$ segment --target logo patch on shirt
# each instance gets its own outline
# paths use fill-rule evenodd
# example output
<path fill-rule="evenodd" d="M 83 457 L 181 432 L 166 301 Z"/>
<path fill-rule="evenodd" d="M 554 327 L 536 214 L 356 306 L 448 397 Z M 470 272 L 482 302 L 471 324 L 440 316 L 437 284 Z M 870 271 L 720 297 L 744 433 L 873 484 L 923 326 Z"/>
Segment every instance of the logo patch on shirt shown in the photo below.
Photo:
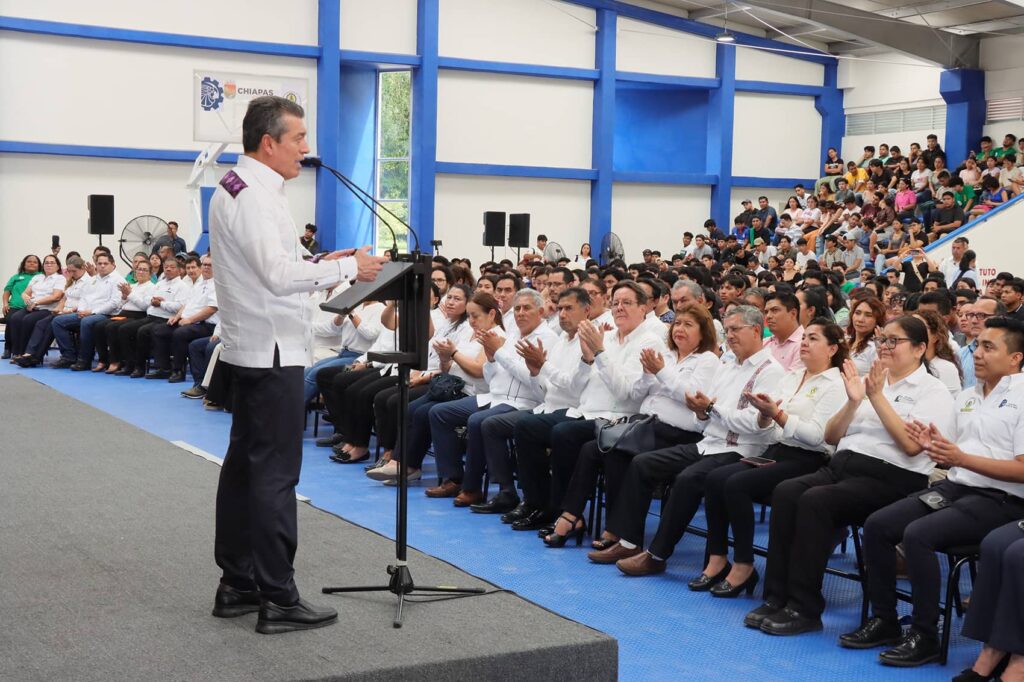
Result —
<path fill-rule="evenodd" d="M 1003 399 L 998 406 L 998 408 L 1008 407 L 1012 409 L 1018 409 L 1017 405 L 1013 403 L 1010 403 L 1007 399 Z"/>
<path fill-rule="evenodd" d="M 977 403 L 977 399 L 972 397 L 966 401 L 959 411 L 963 412 L 973 412 Z"/>
<path fill-rule="evenodd" d="M 896 403 L 915 404 L 916 402 L 911 396 L 903 395 L 897 395 L 894 401 Z"/>
<path fill-rule="evenodd" d="M 819 387 L 812 387 L 808 392 L 805 397 L 809 399 L 814 399 L 819 390 Z"/>
<path fill-rule="evenodd" d="M 244 189 L 248 186 L 233 170 L 224 175 L 219 184 L 234 198 Z"/>

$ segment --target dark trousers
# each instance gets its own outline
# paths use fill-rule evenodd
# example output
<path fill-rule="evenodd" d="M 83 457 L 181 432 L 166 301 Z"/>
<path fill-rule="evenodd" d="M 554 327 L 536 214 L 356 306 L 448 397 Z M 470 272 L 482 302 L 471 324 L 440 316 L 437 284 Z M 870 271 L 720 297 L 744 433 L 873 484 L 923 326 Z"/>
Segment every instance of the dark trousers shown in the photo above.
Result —
<path fill-rule="evenodd" d="M 484 420 L 481 425 L 481 431 L 483 450 L 486 461 L 486 466 L 492 482 L 497 483 L 502 491 L 514 490 L 514 480 L 513 463 L 508 443 L 514 436 L 516 425 L 519 421 L 534 413 L 529 409 L 509 411 L 503 414 L 493 415 Z"/>
<path fill-rule="evenodd" d="M 583 445 L 561 504 L 563 510 L 576 517 L 581 516 L 587 502 L 595 490 L 599 474 L 603 469 L 605 473 L 605 506 L 610 515 L 617 504 L 620 490 L 633 455 L 616 449 L 603 453 L 598 447 L 597 440 L 591 440 Z M 657 420 L 654 427 L 655 449 L 663 449 L 676 445 L 699 442 L 703 434 L 683 430 Z"/>
<path fill-rule="evenodd" d="M 10 351 L 14 356 L 26 353 L 31 338 L 37 325 L 42 321 L 46 321 L 48 327 L 53 314 L 51 311 L 38 309 L 30 311 L 23 309 L 12 309 L 8 315 L 6 326 L 6 336 L 11 342 Z"/>
<path fill-rule="evenodd" d="M 566 415 L 566 409 L 544 414 L 529 414 L 516 423 L 514 434 L 517 453 L 517 469 L 524 502 L 536 508 L 548 508 L 551 497 L 550 462 L 547 449 L 551 446 L 553 429 L 560 424 L 575 420 Z"/>
<path fill-rule="evenodd" d="M 902 542 L 905 550 L 907 568 L 912 588 L 912 624 L 914 629 L 926 635 L 937 636 L 942 580 L 938 552 L 950 547 L 979 544 L 987 533 L 1013 519 L 1024 517 L 1024 506 L 1000 491 L 960 485 L 946 480 L 934 485 L 929 491 L 939 493 L 952 504 L 936 512 L 915 495 L 896 502 L 872 514 L 865 522 L 863 539 L 868 591 L 874 615 L 893 623 L 898 622 L 896 584 L 896 546 Z"/>
<path fill-rule="evenodd" d="M 1024 601 L 1024 531 L 1016 520 L 989 533 L 981 543 L 981 556 L 971 601 L 962 630 L 964 636 L 988 644 L 1001 651 L 1024 655 L 1024 609 L 1020 608 Z"/>
<path fill-rule="evenodd" d="M 811 474 L 785 481 L 777 486 L 772 497 L 772 509 L 764 595 L 767 602 L 790 606 L 806 617 L 819 617 L 824 610 L 825 602 L 821 589 L 827 563 L 835 544 L 836 530 L 852 524 L 862 524 L 874 512 L 927 486 L 927 476 L 901 468 L 876 458 L 850 451 L 839 451 L 831 459 L 828 465 Z"/>
<path fill-rule="evenodd" d="M 396 385 L 380 391 L 375 395 L 373 403 L 374 419 L 376 426 L 377 442 L 383 450 L 392 450 L 396 447 L 399 427 L 398 418 L 398 405 L 400 388 Z M 429 390 L 429 385 L 425 384 L 409 388 L 409 398 L 410 402 L 426 394 Z M 410 416 L 407 409 L 407 423 Z"/>
<path fill-rule="evenodd" d="M 431 409 L 429 416 L 431 427 L 431 436 L 435 449 L 435 458 L 442 478 L 460 482 L 463 490 L 467 492 L 481 492 L 487 460 L 483 450 L 482 424 L 488 417 L 514 411 L 515 407 L 506 404 L 478 407 L 475 396 L 440 404 Z M 466 429 L 465 449 L 466 455 L 465 467 L 462 462 L 461 448 L 454 433 L 454 428 L 465 425 Z"/>
<path fill-rule="evenodd" d="M 550 491 L 547 501 L 547 510 L 558 511 L 562 504 L 582 449 L 585 444 L 595 439 L 596 427 L 596 420 L 584 419 L 577 419 L 558 424 L 552 429 L 550 450 L 551 462 L 551 474 Z"/>
<path fill-rule="evenodd" d="M 140 369 L 144 368 L 150 355 L 152 328 L 156 325 L 166 325 L 168 319 L 149 315 L 145 318 L 131 321 L 121 324 L 118 330 L 118 339 L 121 351 L 121 362 L 130 363 L 134 367 Z"/>
<path fill-rule="evenodd" d="M 298 482 L 301 464 L 304 414 L 302 367 L 281 367 L 276 353 L 274 367 L 259 369 L 231 366 L 231 375 L 237 389 L 234 393 L 230 442 L 220 475 L 216 507 L 215 559 L 223 572 L 222 582 L 242 590 L 259 589 L 263 598 L 285 606 L 297 602 L 299 595 L 294 580 L 293 562 L 297 544 L 297 531 L 295 487 Z"/>
<path fill-rule="evenodd" d="M 117 337 L 121 325 L 130 321 L 144 319 L 147 315 L 142 311 L 123 311 L 114 318 L 108 318 L 97 323 L 93 331 L 95 345 L 99 362 L 105 364 L 116 362 L 120 362 L 122 357 L 119 352 L 119 345 Z"/>
<path fill-rule="evenodd" d="M 169 326 L 165 325 L 154 327 L 152 333 L 152 347 L 155 364 L 158 370 L 172 370 L 176 372 L 183 372 L 188 352 L 188 344 L 195 339 L 209 337 L 212 333 L 215 326 L 207 322 L 199 322 L 194 324 Z"/>
<path fill-rule="evenodd" d="M 721 467 L 710 473 L 705 483 L 705 512 L 707 527 L 707 551 L 709 555 L 728 556 L 728 532 L 731 525 L 734 539 L 734 559 L 737 563 L 752 564 L 754 559 L 754 504 L 758 501 L 767 502 L 776 486 L 783 481 L 816 472 L 826 460 L 824 453 L 777 444 L 768 448 L 763 456 L 776 462 L 770 466 L 756 467 L 740 462 Z"/>
<path fill-rule="evenodd" d="M 374 399 L 380 391 L 397 385 L 398 377 L 394 376 L 381 377 L 379 369 L 368 368 L 360 371 L 339 373 L 334 376 L 329 392 L 324 394 L 326 404 L 337 431 L 344 434 L 346 442 L 357 447 L 367 447 L 373 427 L 374 408 Z"/>
<path fill-rule="evenodd" d="M 38 317 L 28 337 L 24 352 L 30 355 L 35 359 L 41 361 L 47 350 L 53 341 L 52 321 L 54 317 L 52 313 Z"/>
<path fill-rule="evenodd" d="M 442 403 L 430 398 L 429 394 L 424 394 L 409 403 L 407 418 L 409 426 L 406 448 L 408 456 L 397 447 L 392 454 L 392 460 L 401 461 L 406 455 L 409 468 L 420 469 L 431 444 L 431 432 L 429 414 L 432 408 Z"/>

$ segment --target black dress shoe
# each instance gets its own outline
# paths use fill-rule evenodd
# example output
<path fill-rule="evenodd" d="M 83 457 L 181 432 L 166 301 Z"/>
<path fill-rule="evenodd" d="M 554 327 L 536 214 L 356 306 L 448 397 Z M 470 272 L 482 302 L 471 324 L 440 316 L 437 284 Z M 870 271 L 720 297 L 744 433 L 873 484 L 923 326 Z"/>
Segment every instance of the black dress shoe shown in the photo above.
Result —
<path fill-rule="evenodd" d="M 185 376 L 183 372 L 172 372 L 168 378 L 168 383 L 181 383 L 185 381 Z"/>
<path fill-rule="evenodd" d="M 804 616 L 795 610 L 787 607 L 763 620 L 760 627 L 761 631 L 775 636 L 790 636 L 822 630 L 823 626 L 821 619 Z"/>
<path fill-rule="evenodd" d="M 511 525 L 512 530 L 517 531 L 523 531 L 536 530 L 550 524 L 553 519 L 557 518 L 557 514 L 543 510 L 536 510 L 526 517 L 513 522 Z"/>
<path fill-rule="evenodd" d="M 952 679 L 952 682 L 988 682 L 991 680 L 999 680 L 1009 663 L 1010 655 L 1005 655 L 999 664 L 993 670 L 990 674 L 986 675 L 976 672 L 971 668 L 965 669 Z"/>
<path fill-rule="evenodd" d="M 938 660 L 940 656 L 940 645 L 937 637 L 926 635 L 911 628 L 894 648 L 879 653 L 880 662 L 885 665 L 897 667 L 915 667 Z"/>
<path fill-rule="evenodd" d="M 140 369 L 136 369 L 128 376 L 132 379 L 142 378 L 146 377 L 144 370 Z"/>
<path fill-rule="evenodd" d="M 532 505 L 522 502 L 516 508 L 509 512 L 502 515 L 500 521 L 505 524 L 511 524 L 528 516 L 536 510 Z"/>
<path fill-rule="evenodd" d="M 51 368 L 58 369 L 68 368 L 74 365 L 75 361 L 61 357 L 49 365 Z"/>
<path fill-rule="evenodd" d="M 259 615 L 256 627 L 257 632 L 263 634 L 278 634 L 291 631 L 312 629 L 326 626 L 337 622 L 337 610 L 327 607 L 317 607 L 301 599 L 297 603 L 291 606 L 282 606 L 269 601 L 264 601 L 259 610 Z"/>
<path fill-rule="evenodd" d="M 840 647 L 854 649 L 867 649 L 885 645 L 892 645 L 900 641 L 903 636 L 903 631 L 899 624 L 884 620 L 878 616 L 870 619 L 858 629 L 852 632 L 840 635 L 839 640 Z"/>
<path fill-rule="evenodd" d="M 260 594 L 258 590 L 242 591 L 222 583 L 218 587 L 215 597 L 215 601 L 212 615 L 219 618 L 232 618 L 259 611 L 261 605 Z"/>
<path fill-rule="evenodd" d="M 739 584 L 734 586 L 725 578 L 710 589 L 710 593 L 713 597 L 722 598 L 735 598 L 742 592 L 746 591 L 748 595 L 752 595 L 759 580 L 759 575 L 756 568 L 746 580 Z"/>
<path fill-rule="evenodd" d="M 336 433 L 328 437 L 318 438 L 315 442 L 316 446 L 321 447 L 331 447 L 343 442 L 343 434 Z"/>
<path fill-rule="evenodd" d="M 0 356 L 0 360 L 6 360 L 11 358 L 11 353 L 7 351 L 4 351 Z"/>
<path fill-rule="evenodd" d="M 697 578 L 688 582 L 688 588 L 692 591 L 704 592 L 705 591 L 710 591 L 712 587 L 725 579 L 728 575 L 732 568 L 731 564 L 727 563 L 724 569 L 714 576 L 708 576 L 703 573 Z"/>
<path fill-rule="evenodd" d="M 130 366 L 127 365 L 122 367 L 116 372 L 115 371 L 115 376 L 130 376 L 135 370 Z"/>
<path fill-rule="evenodd" d="M 14 359 L 14 362 L 19 366 L 23 368 L 30 368 L 35 367 L 41 364 L 41 361 L 31 356 L 22 356 Z"/>
<path fill-rule="evenodd" d="M 470 505 L 471 511 L 475 513 L 488 514 L 504 514 L 510 512 L 517 507 L 520 501 L 517 494 L 510 491 L 502 491 L 486 502 Z"/>
<path fill-rule="evenodd" d="M 88 364 L 80 362 L 76 362 L 70 366 L 71 371 L 78 372 L 89 370 L 91 368 Z"/>
<path fill-rule="evenodd" d="M 777 613 L 783 609 L 783 606 L 766 600 L 762 605 L 748 613 L 744 619 L 744 625 L 751 628 L 759 629 L 764 619 Z"/>
<path fill-rule="evenodd" d="M 145 375 L 145 379 L 151 380 L 166 379 L 171 378 L 171 372 L 168 370 L 158 370 L 151 371 L 151 372 Z"/>

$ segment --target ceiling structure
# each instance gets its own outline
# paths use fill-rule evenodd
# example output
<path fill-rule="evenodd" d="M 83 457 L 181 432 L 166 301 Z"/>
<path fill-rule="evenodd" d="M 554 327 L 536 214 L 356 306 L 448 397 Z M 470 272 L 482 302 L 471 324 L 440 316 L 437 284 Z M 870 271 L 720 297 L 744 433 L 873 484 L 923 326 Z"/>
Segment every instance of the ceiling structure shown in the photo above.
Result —
<path fill-rule="evenodd" d="M 690 19 L 754 34 L 839 55 L 864 56 L 885 51 L 895 50 L 947 68 L 978 68 L 979 39 L 995 35 L 1014 35 L 1024 33 L 1024 0 L 843 0 L 835 2 L 826 0 L 657 0 L 657 4 L 676 10 L 683 10 Z M 644 6 L 654 6 L 645 0 Z"/>

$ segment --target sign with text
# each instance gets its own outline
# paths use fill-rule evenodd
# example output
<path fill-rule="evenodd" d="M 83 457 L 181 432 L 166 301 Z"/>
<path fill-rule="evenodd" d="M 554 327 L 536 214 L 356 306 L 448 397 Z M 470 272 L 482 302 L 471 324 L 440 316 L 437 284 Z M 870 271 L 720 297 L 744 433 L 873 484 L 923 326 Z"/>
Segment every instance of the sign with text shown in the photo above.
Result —
<path fill-rule="evenodd" d="M 242 124 L 249 102 L 256 97 L 271 95 L 284 97 L 304 107 L 307 103 L 308 85 L 307 79 L 195 70 L 194 74 L 193 93 L 194 137 L 195 141 L 234 143 L 242 143 Z"/>

